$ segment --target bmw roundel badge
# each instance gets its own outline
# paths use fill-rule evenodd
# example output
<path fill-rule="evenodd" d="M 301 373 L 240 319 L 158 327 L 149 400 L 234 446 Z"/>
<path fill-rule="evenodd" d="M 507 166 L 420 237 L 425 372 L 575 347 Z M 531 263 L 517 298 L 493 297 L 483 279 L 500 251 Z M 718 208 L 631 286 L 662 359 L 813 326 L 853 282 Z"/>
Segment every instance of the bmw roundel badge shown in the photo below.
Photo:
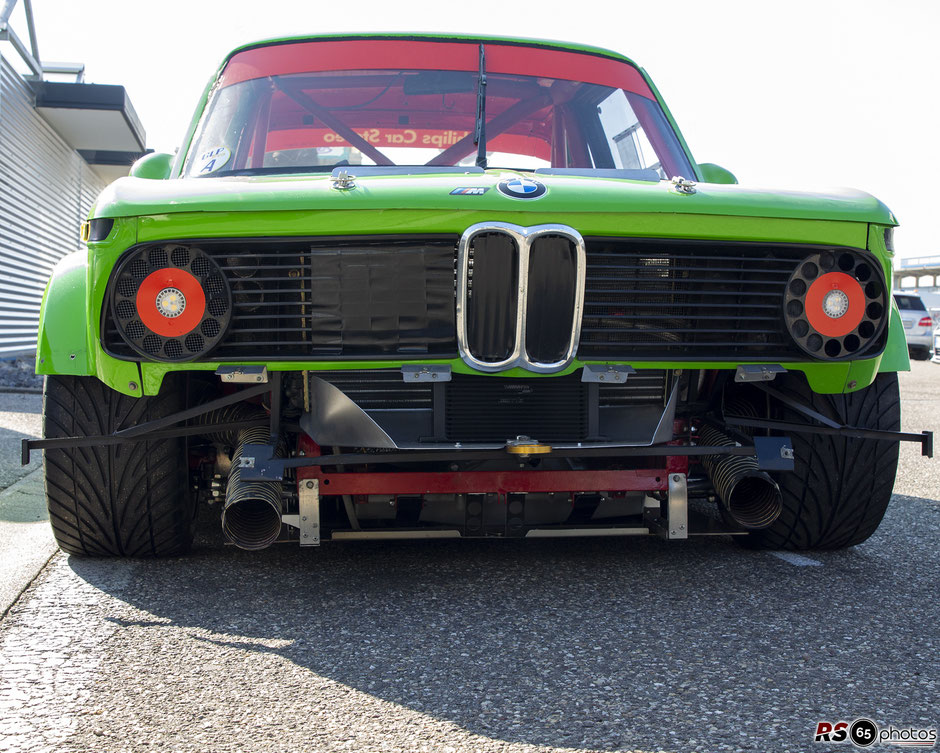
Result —
<path fill-rule="evenodd" d="M 508 197 L 518 199 L 536 199 L 545 195 L 547 190 L 544 184 L 528 178 L 513 178 L 506 180 L 500 181 L 497 187 L 499 192 Z"/>

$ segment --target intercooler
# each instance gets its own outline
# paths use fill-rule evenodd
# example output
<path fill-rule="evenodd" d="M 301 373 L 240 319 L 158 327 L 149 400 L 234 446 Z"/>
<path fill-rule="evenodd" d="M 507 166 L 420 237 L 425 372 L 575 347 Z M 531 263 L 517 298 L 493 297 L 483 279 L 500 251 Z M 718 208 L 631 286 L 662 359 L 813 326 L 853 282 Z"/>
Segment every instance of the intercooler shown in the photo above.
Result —
<path fill-rule="evenodd" d="M 523 434 L 543 442 L 602 442 L 647 443 L 664 414 L 672 383 L 666 370 L 638 370 L 622 384 L 611 386 L 582 381 L 582 371 L 559 377 L 515 378 L 453 374 L 450 382 L 405 382 L 399 369 L 319 371 L 310 372 L 312 378 L 332 385 L 367 415 L 400 447 L 458 443 L 500 445 Z M 355 413 L 334 405 L 323 411 L 323 415 L 342 415 L 345 422 L 355 421 Z M 311 391 L 325 401 L 337 399 L 315 388 Z"/>

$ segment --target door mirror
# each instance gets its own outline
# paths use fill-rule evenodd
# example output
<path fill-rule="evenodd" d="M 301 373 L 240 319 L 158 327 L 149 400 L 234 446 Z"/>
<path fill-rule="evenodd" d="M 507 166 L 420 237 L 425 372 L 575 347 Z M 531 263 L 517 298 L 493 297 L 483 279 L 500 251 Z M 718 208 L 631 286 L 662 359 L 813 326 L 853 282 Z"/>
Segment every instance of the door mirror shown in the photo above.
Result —
<path fill-rule="evenodd" d="M 737 184 L 738 181 L 734 174 L 719 165 L 712 163 L 701 163 L 698 165 L 702 178 L 702 182 L 718 184 Z"/>
<path fill-rule="evenodd" d="M 174 159 L 174 155 L 166 153 L 158 153 L 154 152 L 146 155 L 135 161 L 130 170 L 130 176 L 139 178 L 160 180 L 164 180 L 169 177 Z"/>

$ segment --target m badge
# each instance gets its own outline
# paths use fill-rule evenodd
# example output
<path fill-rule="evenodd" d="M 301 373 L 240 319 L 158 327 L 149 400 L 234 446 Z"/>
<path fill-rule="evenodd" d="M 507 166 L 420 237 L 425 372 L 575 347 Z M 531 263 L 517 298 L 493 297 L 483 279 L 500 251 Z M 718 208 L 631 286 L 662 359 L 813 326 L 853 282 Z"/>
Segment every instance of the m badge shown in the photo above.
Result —
<path fill-rule="evenodd" d="M 466 187 L 464 188 L 457 188 L 451 191 L 449 195 L 481 195 L 486 193 L 491 187 Z"/>

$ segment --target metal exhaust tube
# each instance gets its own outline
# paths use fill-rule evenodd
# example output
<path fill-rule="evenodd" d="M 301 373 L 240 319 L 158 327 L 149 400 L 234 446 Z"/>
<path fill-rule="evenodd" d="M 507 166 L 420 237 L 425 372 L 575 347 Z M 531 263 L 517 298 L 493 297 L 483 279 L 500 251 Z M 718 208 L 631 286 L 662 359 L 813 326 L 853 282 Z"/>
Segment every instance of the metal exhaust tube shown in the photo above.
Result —
<path fill-rule="evenodd" d="M 222 528 L 227 537 L 239 548 L 251 551 L 264 549 L 276 541 L 280 533 L 282 525 L 282 511 L 281 484 L 276 482 L 246 482 L 241 480 L 239 464 L 245 444 L 263 444 L 270 441 L 270 430 L 266 427 L 252 427 L 238 432 L 237 445 L 232 457 L 232 467 L 229 475 L 224 508 L 222 514 Z M 283 449 L 277 448 L 274 456 L 282 456 Z"/>
<path fill-rule="evenodd" d="M 738 524 L 744 528 L 755 530 L 769 527 L 779 516 L 782 509 L 782 495 L 776 482 L 765 472 L 759 469 L 756 459 L 752 457 L 712 455 L 703 457 L 702 463 L 716 491 L 724 511 Z M 721 431 L 710 426 L 704 426 L 698 431 L 701 444 L 713 446 L 733 446 L 738 444 Z"/>

